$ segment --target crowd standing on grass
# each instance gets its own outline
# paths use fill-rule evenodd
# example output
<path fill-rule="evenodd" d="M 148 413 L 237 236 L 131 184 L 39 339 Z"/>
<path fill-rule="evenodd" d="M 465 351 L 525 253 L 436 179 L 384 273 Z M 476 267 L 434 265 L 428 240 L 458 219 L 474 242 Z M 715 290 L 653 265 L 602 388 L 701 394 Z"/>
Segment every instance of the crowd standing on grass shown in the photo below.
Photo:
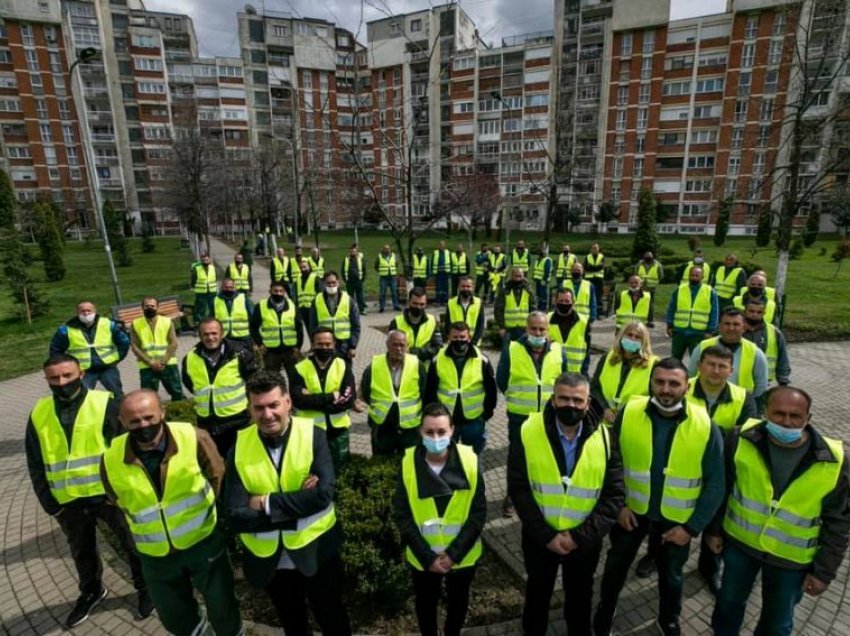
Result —
<path fill-rule="evenodd" d="M 663 359 L 653 354 L 654 302 L 665 271 L 650 251 L 642 255 L 611 302 L 605 303 L 606 259 L 597 243 L 580 259 L 566 243 L 554 259 L 542 248 L 535 259 L 521 240 L 509 255 L 484 243 L 473 257 L 442 243 L 430 256 L 417 249 L 404 311 L 399 300 L 399 260 L 387 244 L 372 264 L 379 279 L 378 312 L 385 312 L 388 291 L 396 314 L 389 320 L 385 351 L 372 356 L 358 382 L 352 369 L 365 313 L 366 259 L 355 243 L 335 271 L 316 248 L 274 255 L 267 298 L 251 300 L 254 274 L 240 253 L 221 275 L 207 254 L 190 269 L 199 342 L 178 362 L 176 327 L 153 296 L 141 300 L 141 315 L 126 326 L 103 315 L 85 298 L 52 338 L 43 371 L 51 394 L 37 401 L 26 425 L 25 444 L 29 474 L 41 506 L 61 527 L 78 574 L 80 595 L 65 621 L 69 629 L 81 624 L 106 595 L 95 529 L 98 518 L 115 533 L 128 557 L 137 594 L 137 620 L 156 614 L 169 633 L 188 636 L 210 628 L 220 636 L 244 634 L 229 553 L 239 538 L 247 582 L 266 593 L 287 635 L 309 634 L 308 608 L 324 634 L 352 633 L 343 594 L 342 526 L 334 504 L 336 479 L 348 461 L 351 412 L 367 413 L 373 454 L 398 458 L 398 482 L 391 501 L 413 587 L 417 621 L 422 634 L 459 634 L 467 615 L 487 512 L 481 459 L 500 391 L 504 394 L 508 428 L 507 493 L 501 512 L 521 523 L 521 549 L 527 574 L 521 630 L 529 635 L 547 634 L 550 601 L 559 569 L 563 575 L 564 616 L 570 636 L 613 634 L 621 593 L 645 537 L 648 548 L 636 567 L 637 577 L 657 576 L 657 627 L 664 636 L 680 635 L 684 571 L 693 539 L 700 538 L 698 571 L 716 601 L 711 623 L 715 635 L 739 635 L 756 577 L 762 573 L 762 601 L 757 634 L 792 634 L 794 608 L 804 594 L 818 596 L 830 585 L 846 553 L 850 534 L 850 469 L 842 441 L 825 436 L 810 423 L 812 399 L 803 388 L 792 386 L 788 350 L 778 325 L 779 301 L 761 270 L 748 275 L 732 253 L 713 272 L 699 250 L 683 268 L 665 314 L 673 355 Z M 613 314 L 616 340 L 591 371 L 592 328 Z M 159 395 L 160 384 L 174 402 L 190 397 L 197 425 L 169 421 Z M 481 347 L 489 303 L 503 347 L 495 369 Z M 124 396 L 118 365 L 131 349 L 138 362 L 141 388 Z M 591 607 L 604 538 L 612 538 L 600 579 L 600 604 Z M 438 625 L 439 598 L 446 598 L 445 622 Z M 445 310 L 429 313 L 429 300 Z"/>

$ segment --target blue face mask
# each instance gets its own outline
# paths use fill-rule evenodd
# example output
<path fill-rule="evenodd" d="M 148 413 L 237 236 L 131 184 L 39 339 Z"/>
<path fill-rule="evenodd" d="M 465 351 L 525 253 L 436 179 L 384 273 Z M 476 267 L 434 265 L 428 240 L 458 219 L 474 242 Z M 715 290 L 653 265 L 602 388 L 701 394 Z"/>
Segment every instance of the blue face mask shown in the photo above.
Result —
<path fill-rule="evenodd" d="M 528 335 L 527 340 L 532 347 L 539 348 L 545 346 L 547 340 L 546 336 L 536 336 Z"/>
<path fill-rule="evenodd" d="M 422 439 L 423 445 L 428 453 L 433 454 L 439 454 L 449 447 L 451 441 L 451 437 L 447 435 L 447 436 L 438 438 L 424 437 Z"/>
<path fill-rule="evenodd" d="M 643 344 L 639 341 L 632 340 L 627 338 L 623 338 L 620 343 L 623 350 L 629 353 L 636 353 L 640 352 Z"/>
<path fill-rule="evenodd" d="M 803 429 L 789 428 L 781 426 L 771 421 L 767 420 L 766 425 L 766 429 L 769 435 L 779 442 L 785 444 L 791 444 L 801 440 Z"/>

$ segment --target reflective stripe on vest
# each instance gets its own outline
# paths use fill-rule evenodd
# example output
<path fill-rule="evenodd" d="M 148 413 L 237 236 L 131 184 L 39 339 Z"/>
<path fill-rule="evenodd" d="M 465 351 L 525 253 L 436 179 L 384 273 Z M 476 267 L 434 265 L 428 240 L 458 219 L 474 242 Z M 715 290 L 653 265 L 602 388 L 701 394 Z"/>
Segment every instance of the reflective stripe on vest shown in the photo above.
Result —
<path fill-rule="evenodd" d="M 776 327 L 770 324 L 765 324 L 766 336 L 766 344 L 764 352 L 768 363 L 768 381 L 773 383 L 776 379 L 776 370 L 778 358 L 778 340 Z"/>
<path fill-rule="evenodd" d="M 289 426 L 291 430 L 281 463 L 280 472 L 276 469 L 260 437 L 256 423 L 238 431 L 234 454 L 236 469 L 246 491 L 252 495 L 275 493 L 294 493 L 300 491 L 304 480 L 309 476 L 314 454 L 313 441 L 314 428 L 311 420 L 299 417 L 291 417 Z M 286 550 L 301 549 L 313 542 L 336 524 L 335 506 L 331 502 L 327 507 L 311 515 L 297 519 L 295 529 L 239 534 L 240 539 L 248 550 L 257 557 L 266 558 L 276 555 L 281 542 Z"/>
<path fill-rule="evenodd" d="M 140 461 L 125 464 L 125 454 L 129 434 L 124 434 L 115 439 L 104 455 L 104 466 L 111 487 L 117 498 L 117 504 L 124 513 L 137 550 L 143 554 L 156 557 L 165 557 L 172 549 L 183 550 L 188 549 L 210 535 L 216 527 L 215 493 L 198 463 L 197 436 L 194 426 L 186 423 L 167 422 L 168 434 L 172 436 L 177 452 L 166 464 L 166 474 L 162 482 L 164 489 L 161 498 L 157 493 L 147 472 Z"/>
<path fill-rule="evenodd" d="M 531 310 L 531 298 L 529 293 L 524 287 L 521 291 L 519 303 L 518 304 L 514 292 L 509 290 L 505 292 L 505 297 L 504 320 L 506 328 L 512 328 L 525 326 L 528 314 Z"/>
<path fill-rule="evenodd" d="M 316 296 L 316 287 L 317 275 L 314 273 L 310 273 L 305 281 L 301 274 L 295 280 L 297 302 L 299 308 L 310 308 Z"/>
<path fill-rule="evenodd" d="M 697 330 L 707 330 L 712 308 L 711 297 L 712 288 L 702 283 L 692 304 L 690 287 L 689 283 L 683 283 L 678 287 L 677 298 L 677 304 L 674 316 L 674 328 L 691 328 Z"/>
<path fill-rule="evenodd" d="M 562 284 L 561 289 L 570 289 L 573 293 L 575 311 L 583 317 L 589 319 L 591 313 L 590 308 L 592 284 L 587 280 L 581 280 L 579 284 L 579 289 L 576 293 L 575 286 L 575 281 L 569 279 L 565 279 Z"/>
<path fill-rule="evenodd" d="M 248 405 L 244 381 L 239 374 L 239 360 L 236 356 L 220 367 L 216 373 L 214 381 L 210 382 L 205 360 L 193 350 L 187 354 L 186 370 L 193 383 L 193 390 L 195 409 L 196 414 L 200 417 L 208 417 L 213 413 L 218 417 L 227 417 L 236 415 L 246 410 Z"/>
<path fill-rule="evenodd" d="M 550 277 L 551 275 L 551 258 L 546 257 L 538 260 L 534 267 L 533 274 L 533 280 L 541 282 L 548 281 L 546 277 L 546 264 L 548 263 L 550 266 Z"/>
<path fill-rule="evenodd" d="M 451 255 L 451 268 L 453 274 L 466 274 L 468 271 L 467 260 L 467 256 L 465 252 L 462 252 L 459 256 L 455 251 Z"/>
<path fill-rule="evenodd" d="M 485 274 L 487 270 L 486 262 L 489 262 L 489 254 L 485 255 L 484 253 L 479 251 L 476 255 L 475 260 L 475 273 L 477 276 L 481 276 Z M 479 262 L 479 258 L 482 256 L 486 257 L 484 262 Z"/>
<path fill-rule="evenodd" d="M 604 254 L 600 252 L 594 258 L 594 254 L 588 254 L 586 257 L 587 262 L 589 265 L 596 266 L 600 265 L 604 259 Z M 585 279 L 604 278 L 604 269 L 596 272 L 585 272 Z"/>
<path fill-rule="evenodd" d="M 273 278 L 272 282 L 289 281 L 290 275 L 290 258 L 285 256 L 281 259 L 275 256 L 272 260 L 273 266 Z"/>
<path fill-rule="evenodd" d="M 541 375 L 538 376 L 534 361 L 524 345 L 519 342 L 511 342 L 508 354 L 510 358 L 510 372 L 507 391 L 505 393 L 508 413 L 524 415 L 542 411 L 554 388 L 554 382 L 561 373 L 563 354 L 560 343 L 551 343 L 549 351 L 545 354 L 541 366 Z"/>
<path fill-rule="evenodd" d="M 260 306 L 261 320 L 260 333 L 264 346 L 268 348 L 276 348 L 282 346 L 296 346 L 297 338 L 294 303 L 290 300 L 287 304 L 287 308 L 279 314 L 274 308 L 270 307 L 268 301 L 261 302 Z"/>
<path fill-rule="evenodd" d="M 437 393 L 439 401 L 446 406 L 450 413 L 454 413 L 457 400 L 461 400 L 462 411 L 465 418 L 471 420 L 479 417 L 483 414 L 485 394 L 482 366 L 483 357 L 481 351 L 477 347 L 473 347 L 476 357 L 466 357 L 460 379 L 458 376 L 457 367 L 453 358 L 447 356 L 448 346 L 440 350 L 436 357 L 436 369 L 438 381 Z"/>
<path fill-rule="evenodd" d="M 505 261 L 506 255 L 502 253 L 496 254 L 491 252 L 488 258 L 492 271 L 497 271 L 503 268 Z"/>
<path fill-rule="evenodd" d="M 451 497 L 442 517 L 438 517 L 437 508 L 433 497 L 420 498 L 419 494 L 414 461 L 414 455 L 417 451 L 416 447 L 407 448 L 402 463 L 402 478 L 413 518 L 422 536 L 435 553 L 443 553 L 457 537 L 468 519 L 478 482 L 478 458 L 470 447 L 463 445 L 455 445 L 469 486 L 469 489 L 453 489 Z M 468 568 L 476 563 L 482 552 L 482 543 L 479 537 L 461 562 L 453 565 L 452 569 Z M 411 566 L 422 572 L 423 568 L 411 549 L 406 547 L 406 557 Z"/>
<path fill-rule="evenodd" d="M 92 363 L 92 352 L 93 348 L 104 365 L 111 365 L 119 362 L 119 355 L 112 338 L 112 320 L 98 315 L 94 333 L 93 342 L 89 343 L 82 329 L 75 327 L 68 326 L 67 330 L 69 345 L 65 353 L 74 357 L 78 360 L 81 369 L 86 370 L 90 368 Z"/>
<path fill-rule="evenodd" d="M 719 298 L 730 299 L 736 295 L 737 289 L 737 280 L 743 268 L 737 266 L 730 269 L 727 275 L 727 269 L 725 265 L 721 265 L 716 271 L 714 285 L 716 292 Z"/>
<path fill-rule="evenodd" d="M 644 323 L 648 322 L 651 297 L 650 292 L 644 291 L 638 301 L 637 306 L 633 306 L 633 300 L 630 292 L 626 290 L 621 293 L 619 305 L 616 312 L 616 328 L 618 331 L 627 324 L 634 322 L 639 322 Z"/>
<path fill-rule="evenodd" d="M 249 336 L 249 317 L 247 309 L 246 297 L 244 293 L 239 293 L 232 299 L 230 310 L 228 310 L 226 300 L 217 295 L 214 302 L 214 316 L 223 324 L 225 337 L 242 338 Z"/>
<path fill-rule="evenodd" d="M 606 426 L 600 425 L 585 441 L 571 476 L 562 475 L 546 432 L 543 413 L 531 414 L 522 426 L 521 433 L 529 483 L 533 497 L 549 526 L 558 531 L 568 530 L 579 526 L 593 510 L 599 498 L 605 478 L 610 445 L 609 434 Z"/>
<path fill-rule="evenodd" d="M 47 481 L 52 495 L 62 505 L 75 499 L 103 495 L 105 491 L 101 481 L 99 469 L 101 457 L 107 446 L 102 432 L 108 403 L 112 395 L 108 391 L 88 390 L 75 418 L 72 429 L 70 443 L 55 411 L 55 403 L 53 397 L 45 397 L 38 400 L 31 414 L 33 427 L 38 439 Z"/>
<path fill-rule="evenodd" d="M 356 258 L 357 276 L 357 281 L 362 281 L 364 277 L 363 257 L 362 254 L 358 254 Z M 350 256 L 346 256 L 344 260 L 344 273 L 347 278 L 350 271 Z"/>
<path fill-rule="evenodd" d="M 236 263 L 232 263 L 228 266 L 227 277 L 232 279 L 234 282 L 235 290 L 243 292 L 248 292 L 250 288 L 250 267 L 243 263 L 240 269 L 237 269 Z"/>
<path fill-rule="evenodd" d="M 702 459 L 711 434 L 711 423 L 706 410 L 685 400 L 686 419 L 677 424 L 664 473 L 664 483 L 661 499 L 660 512 L 665 519 L 684 524 L 690 518 L 702 490 Z M 626 505 L 636 513 L 642 515 L 647 513 L 651 496 L 652 424 L 646 409 L 649 402 L 649 397 L 635 396 L 628 401 L 623 412 L 620 442 L 623 459 L 626 490 Z"/>
<path fill-rule="evenodd" d="M 428 262 L 428 257 L 424 255 L 420 256 L 415 254 L 413 257 L 413 277 L 417 279 L 422 279 L 427 278 Z"/>
<path fill-rule="evenodd" d="M 571 273 L 572 267 L 575 263 L 576 259 L 575 255 L 571 253 L 566 256 L 562 253 L 558 256 L 556 272 L 556 278 L 561 279 L 568 278 Z"/>
<path fill-rule="evenodd" d="M 530 251 L 527 249 L 524 250 L 523 255 L 519 255 L 518 251 L 516 249 L 512 251 L 511 258 L 511 263 L 512 267 L 519 267 L 523 269 L 528 272 L 530 265 Z"/>
<path fill-rule="evenodd" d="M 327 306 L 324 294 L 317 295 L 314 302 L 317 320 L 319 326 L 331 329 L 337 342 L 347 341 L 351 337 L 350 296 L 346 292 L 338 291 L 338 303 L 336 309 L 336 313 L 332 316 Z"/>
<path fill-rule="evenodd" d="M 739 346 L 736 365 L 730 378 L 736 384 L 748 391 L 753 391 L 755 387 L 753 371 L 758 348 L 755 344 L 748 340 L 742 339 Z M 711 346 L 721 344 L 719 336 L 701 341 L 698 347 L 694 354 L 698 360 L 702 351 Z"/>
<path fill-rule="evenodd" d="M 608 408 L 616 409 L 622 404 L 627 402 L 632 395 L 643 396 L 650 396 L 650 380 L 652 369 L 658 358 L 652 355 L 645 366 L 630 367 L 621 389 L 620 384 L 623 362 L 622 358 L 615 364 L 611 364 L 611 358 L 614 354 L 613 349 L 606 354 L 605 359 L 601 362 L 602 366 L 599 379 L 601 389 Z"/>
<path fill-rule="evenodd" d="M 465 309 L 457 297 L 450 299 L 448 303 L 449 320 L 450 324 L 456 322 L 463 322 L 469 326 L 470 332 L 474 334 L 475 329 L 482 306 L 482 302 L 480 298 L 474 296 L 470 298 L 470 302 Z"/>
<path fill-rule="evenodd" d="M 561 344 L 566 353 L 567 361 L 567 369 L 569 372 L 580 373 L 585 359 L 587 355 L 587 348 L 586 333 L 588 322 L 586 318 L 579 316 L 579 320 L 573 325 L 567 335 L 567 342 L 563 341 L 560 327 L 552 322 L 554 316 L 554 312 L 549 313 L 549 323 L 548 332 L 550 340 L 554 343 Z"/>
<path fill-rule="evenodd" d="M 199 294 L 212 293 L 216 292 L 217 282 L 217 276 L 214 265 L 211 262 L 207 269 L 202 263 L 195 266 L 196 278 L 194 292 Z"/>
<path fill-rule="evenodd" d="M 415 355 L 405 354 L 399 389 L 397 394 L 394 388 L 386 354 L 381 354 L 373 357 L 371 368 L 371 399 L 369 411 L 370 418 L 377 424 L 383 424 L 393 404 L 398 404 L 400 427 L 406 429 L 419 427 L 420 417 L 422 406 L 422 400 L 420 392 L 419 361 Z"/>
<path fill-rule="evenodd" d="M 752 548 L 795 563 L 806 565 L 812 562 L 818 550 L 823 499 L 834 490 L 840 476 L 844 457 L 842 441 L 823 437 L 832 455 L 833 461 L 817 460 L 791 482 L 776 501 L 770 471 L 757 447 L 745 437 L 740 437 L 734 458 L 736 479 L 723 524 L 724 530 L 732 537 Z M 760 420 L 751 419 L 742 426 L 742 432 L 760 425 Z"/>
<path fill-rule="evenodd" d="M 324 275 L 324 267 L 325 261 L 324 257 L 320 256 L 318 260 L 314 260 L 312 256 L 306 257 L 309 265 L 311 273 L 316 274 L 317 278 L 322 279 Z"/>
<path fill-rule="evenodd" d="M 451 254 L 448 249 L 443 250 L 434 250 L 432 257 L 432 274 L 451 273 Z"/>
<path fill-rule="evenodd" d="M 736 426 L 746 401 L 747 391 L 736 384 L 727 382 L 731 400 L 723 403 L 717 402 L 713 413 L 710 413 L 711 420 L 723 431 L 730 431 Z M 699 381 L 699 376 L 689 379 L 689 387 L 687 395 L 689 401 L 699 405 L 709 411 L 709 408 L 706 400 L 694 396 L 696 383 Z"/>
<path fill-rule="evenodd" d="M 660 271 L 659 264 L 655 262 L 647 268 L 644 262 L 640 262 L 637 267 L 637 274 L 648 289 L 654 289 L 660 283 Z"/>
<path fill-rule="evenodd" d="M 430 342 L 437 327 L 436 317 L 426 314 L 424 323 L 420 323 L 418 331 L 414 334 L 413 326 L 407 322 L 403 313 L 395 317 L 396 328 L 406 334 L 409 348 L 411 351 L 420 349 L 427 346 Z"/>
<path fill-rule="evenodd" d="M 343 382 L 346 368 L 345 361 L 338 357 L 333 359 L 327 371 L 323 387 L 321 383 L 319 374 L 312 359 L 304 359 L 294 367 L 303 380 L 309 395 L 331 394 L 335 391 L 344 392 Z M 347 428 L 351 426 L 351 422 L 348 410 L 340 413 L 329 413 L 317 411 L 298 409 L 298 416 L 311 420 L 314 425 L 322 429 L 326 429 L 327 420 L 330 420 L 332 428 Z"/>
<path fill-rule="evenodd" d="M 396 276 L 397 274 L 396 258 L 394 253 L 391 253 L 389 257 L 384 256 L 383 254 L 378 257 L 379 261 L 378 262 L 379 266 L 378 271 L 379 276 Z"/>
<path fill-rule="evenodd" d="M 135 319 L 132 324 L 132 328 L 138 339 L 139 345 L 147 357 L 154 359 L 160 359 L 164 357 L 168 349 L 172 323 L 170 318 L 158 314 L 153 332 L 150 328 L 150 324 L 144 316 Z M 173 355 L 165 364 L 169 366 L 178 364 L 176 359 Z M 139 368 L 146 368 L 150 367 L 140 359 L 137 363 Z"/>
<path fill-rule="evenodd" d="M 692 269 L 697 265 L 692 261 L 690 261 L 685 268 L 683 274 L 682 278 L 680 282 L 685 283 L 689 282 L 689 276 Z M 710 277 L 710 273 L 711 269 L 709 263 L 704 263 L 698 266 L 702 269 L 703 273 L 702 281 L 704 282 L 708 281 Z"/>

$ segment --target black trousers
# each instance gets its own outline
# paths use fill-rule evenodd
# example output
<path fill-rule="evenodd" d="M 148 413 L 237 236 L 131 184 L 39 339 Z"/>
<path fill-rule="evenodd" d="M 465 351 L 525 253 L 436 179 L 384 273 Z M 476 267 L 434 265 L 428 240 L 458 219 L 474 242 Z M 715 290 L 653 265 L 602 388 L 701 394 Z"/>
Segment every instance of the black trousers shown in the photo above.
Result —
<path fill-rule="evenodd" d="M 411 569 L 415 596 L 415 607 L 420 633 L 424 636 L 438 636 L 438 602 L 441 594 L 442 584 L 445 579 L 446 593 L 446 618 L 443 632 L 445 636 L 458 636 L 464 624 L 468 610 L 470 589 L 475 572 L 475 566 L 450 571 L 445 575 Z"/>
<path fill-rule="evenodd" d="M 590 281 L 593 286 L 596 299 L 597 308 L 597 312 L 600 319 L 605 316 L 604 311 L 604 279 L 601 277 L 595 277 L 590 279 Z"/>
<path fill-rule="evenodd" d="M 576 550 L 562 557 L 535 543 L 524 535 L 521 543 L 527 576 L 522 622 L 523 631 L 528 636 L 543 635 L 547 634 L 550 603 L 559 568 L 561 569 L 564 593 L 564 604 L 563 608 L 568 636 L 592 636 L 591 615 L 594 575 L 600 557 L 602 546 L 601 542 Z"/>
<path fill-rule="evenodd" d="M 97 546 L 97 538 L 96 523 L 98 519 L 103 520 L 117 536 L 123 548 L 127 553 L 134 586 L 138 590 L 144 590 L 146 586 L 130 532 L 123 514 L 117 507 L 104 503 L 82 507 L 65 507 L 56 519 L 67 539 L 72 557 L 79 577 L 79 589 L 81 594 L 98 593 L 102 588 L 102 565 Z"/>
<path fill-rule="evenodd" d="M 615 523 L 610 535 L 611 547 L 608 552 L 601 584 L 600 604 L 596 614 L 610 620 L 614 614 L 620 593 L 625 583 L 631 565 L 644 538 L 649 534 L 649 546 L 657 546 L 659 602 L 658 617 L 662 623 L 678 622 L 681 611 L 683 586 L 683 569 L 688 557 L 690 544 L 679 546 L 670 542 L 661 544 L 659 536 L 677 524 L 665 521 L 653 522 L 644 516 L 637 516 L 639 526 L 630 533 Z"/>
<path fill-rule="evenodd" d="M 305 636 L 313 633 L 308 627 L 307 605 L 308 602 L 322 633 L 327 636 L 349 636 L 351 632 L 348 615 L 342 599 L 342 584 L 344 571 L 341 559 L 337 556 L 319 565 L 316 575 L 308 577 L 296 570 L 278 569 L 273 578 L 266 588 L 266 592 L 275 609 L 286 636 Z"/>

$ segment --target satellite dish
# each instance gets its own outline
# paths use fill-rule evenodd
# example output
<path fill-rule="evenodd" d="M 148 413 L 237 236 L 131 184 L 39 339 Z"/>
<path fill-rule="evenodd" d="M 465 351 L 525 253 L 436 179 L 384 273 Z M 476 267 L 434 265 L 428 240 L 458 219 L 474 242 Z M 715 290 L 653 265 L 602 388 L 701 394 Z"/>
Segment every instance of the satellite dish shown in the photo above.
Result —
<path fill-rule="evenodd" d="M 246 4 L 244 8 L 246 14 L 252 15 L 256 15 L 257 13 L 256 9 L 250 4 Z"/>

